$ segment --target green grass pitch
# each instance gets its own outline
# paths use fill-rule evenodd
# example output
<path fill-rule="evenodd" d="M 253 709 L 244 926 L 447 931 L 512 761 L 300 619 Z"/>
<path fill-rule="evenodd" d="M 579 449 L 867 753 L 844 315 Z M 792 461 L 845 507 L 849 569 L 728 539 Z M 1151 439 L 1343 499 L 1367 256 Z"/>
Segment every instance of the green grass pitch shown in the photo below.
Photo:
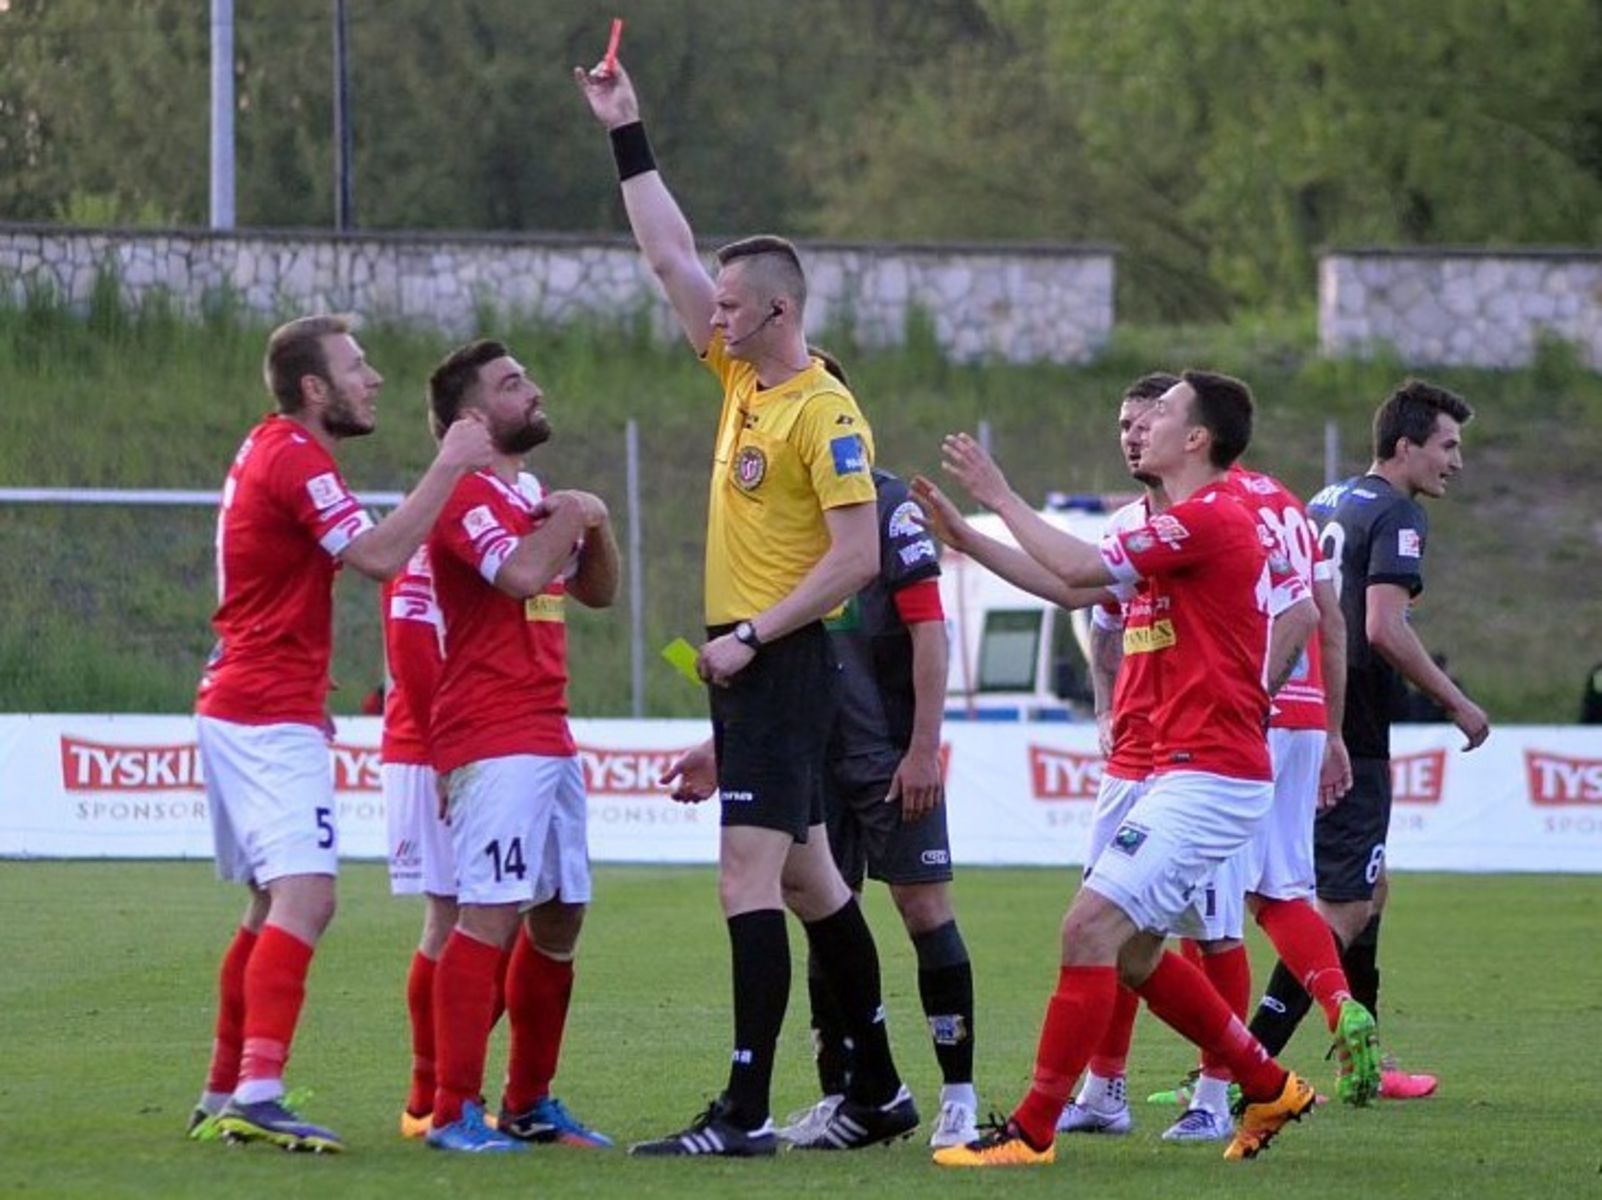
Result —
<path fill-rule="evenodd" d="M 1171 1146 L 1158 1139 L 1172 1113 L 1137 1105 L 1135 1133 L 1126 1139 L 1060 1139 L 1055 1167 L 974 1175 L 933 1168 L 922 1139 L 841 1157 L 791 1154 L 766 1162 L 654 1162 L 554 1146 L 495 1161 L 451 1158 L 399 1140 L 395 1127 L 409 1067 L 403 980 L 420 918 L 419 903 L 390 899 L 380 865 L 349 865 L 342 881 L 341 910 L 316 960 L 289 1081 L 316 1091 L 305 1113 L 341 1131 L 351 1152 L 328 1159 L 185 1141 L 181 1130 L 206 1066 L 217 960 L 242 901 L 201 863 L 0 863 L 0 1195 L 426 1197 L 504 1193 L 546 1196 L 914 1196 L 1237 1197 L 1560 1197 L 1602 1194 L 1602 1155 L 1591 1098 L 1602 1060 L 1601 878 L 1397 876 L 1383 944 L 1382 1035 L 1409 1063 L 1441 1073 L 1442 1091 L 1430 1100 L 1354 1111 L 1326 1105 L 1254 1163 L 1225 1164 L 1218 1146 Z M 722 1082 L 729 1042 L 727 946 L 709 869 L 601 868 L 557 1090 L 582 1117 L 625 1142 L 682 1126 Z M 1057 921 L 1075 883 L 1068 871 L 968 870 L 955 893 L 978 979 L 978 1083 L 983 1103 L 1007 1109 L 1026 1085 L 1043 1005 L 1055 974 Z M 899 1062 L 928 1114 L 939 1081 L 918 1008 L 912 954 L 881 889 L 869 892 Z M 774 1089 L 778 1115 L 813 1098 L 800 963 Z M 1191 1051 L 1143 1013 L 1131 1061 L 1131 1093 L 1165 1087 L 1191 1062 Z M 1310 1020 L 1284 1058 L 1328 1088 L 1323 1029 Z M 1271 960 L 1254 933 L 1254 962 L 1259 987 Z M 493 1094 L 505 1045 L 498 1033 L 490 1057 Z"/>

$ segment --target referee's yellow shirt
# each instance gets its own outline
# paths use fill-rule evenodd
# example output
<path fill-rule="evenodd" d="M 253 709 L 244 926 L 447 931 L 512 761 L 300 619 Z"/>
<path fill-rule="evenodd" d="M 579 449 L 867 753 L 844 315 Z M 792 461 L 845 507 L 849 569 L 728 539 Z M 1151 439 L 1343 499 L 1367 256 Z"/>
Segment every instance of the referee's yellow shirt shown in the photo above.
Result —
<path fill-rule="evenodd" d="M 705 613 L 708 626 L 752 618 L 790 593 L 830 547 L 824 509 L 874 502 L 872 432 L 849 391 L 814 358 L 809 368 L 774 389 L 760 389 L 753 366 L 728 356 L 721 332 L 715 332 L 702 359 L 725 388 L 711 478 L 705 569 Z"/>

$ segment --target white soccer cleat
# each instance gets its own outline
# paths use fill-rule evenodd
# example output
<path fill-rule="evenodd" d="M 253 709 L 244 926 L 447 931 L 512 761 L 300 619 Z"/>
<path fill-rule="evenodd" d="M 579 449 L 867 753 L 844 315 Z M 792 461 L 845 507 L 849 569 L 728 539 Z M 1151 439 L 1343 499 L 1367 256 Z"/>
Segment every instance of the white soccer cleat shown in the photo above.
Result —
<path fill-rule="evenodd" d="M 1179 1119 L 1162 1134 L 1162 1140 L 1174 1142 L 1208 1142 L 1228 1139 L 1233 1136 L 1234 1124 L 1230 1116 L 1217 1114 L 1207 1108 L 1191 1108 L 1182 1114 Z"/>
<path fill-rule="evenodd" d="M 974 1107 L 956 1100 L 946 1100 L 941 1104 L 928 1144 L 933 1150 L 965 1145 L 978 1139 L 977 1114 Z"/>
<path fill-rule="evenodd" d="M 792 1145 L 812 1141 L 820 1137 L 844 1099 L 843 1095 L 828 1095 L 811 1106 L 792 1113 L 787 1117 L 785 1124 L 776 1131 L 778 1138 Z"/>
<path fill-rule="evenodd" d="M 1062 1133 L 1099 1134 L 1118 1136 L 1127 1135 L 1132 1129 L 1132 1120 L 1127 1102 L 1114 1109 L 1105 1111 L 1071 1101 L 1064 1108 L 1057 1122 L 1057 1131 Z"/>

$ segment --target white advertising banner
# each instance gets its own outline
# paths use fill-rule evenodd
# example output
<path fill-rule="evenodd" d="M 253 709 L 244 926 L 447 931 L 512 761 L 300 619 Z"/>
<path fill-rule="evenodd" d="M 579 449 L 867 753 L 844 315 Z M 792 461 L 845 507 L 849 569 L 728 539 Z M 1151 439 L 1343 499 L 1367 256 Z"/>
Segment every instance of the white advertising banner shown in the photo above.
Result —
<path fill-rule="evenodd" d="M 1387 861 L 1398 870 L 1602 872 L 1602 732 L 1582 727 L 1498 727 L 1484 748 L 1461 754 L 1461 736 L 1449 726 L 1398 726 L 1393 733 L 1394 810 Z M 0 717 L 0 857 L 208 857 L 212 854 L 204 788 L 191 717 L 51 714 Z M 1101 767 L 1092 726 L 953 722 L 945 728 L 949 818 L 954 860 L 960 864 L 1062 865 L 1081 862 Z M 705 863 L 716 860 L 718 811 L 715 803 L 686 807 L 669 800 L 655 781 L 675 754 L 707 736 L 704 721 L 576 720 L 573 725 L 590 794 L 590 851 L 597 862 Z M 385 857 L 385 828 L 379 781 L 378 718 L 341 719 L 332 747 L 342 853 L 351 858 Z"/>

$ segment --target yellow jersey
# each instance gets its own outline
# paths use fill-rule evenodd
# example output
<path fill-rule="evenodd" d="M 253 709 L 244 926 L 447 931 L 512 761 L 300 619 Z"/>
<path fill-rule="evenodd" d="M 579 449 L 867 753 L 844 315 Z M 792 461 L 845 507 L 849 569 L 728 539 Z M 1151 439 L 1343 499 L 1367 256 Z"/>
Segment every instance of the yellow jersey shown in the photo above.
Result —
<path fill-rule="evenodd" d="M 813 357 L 808 368 L 775 388 L 760 388 L 753 365 L 729 357 L 721 332 L 715 332 L 702 359 L 724 387 L 711 479 L 705 566 L 705 613 L 707 625 L 720 625 L 754 617 L 788 595 L 830 547 L 824 510 L 875 501 L 872 433 L 850 392 Z"/>

